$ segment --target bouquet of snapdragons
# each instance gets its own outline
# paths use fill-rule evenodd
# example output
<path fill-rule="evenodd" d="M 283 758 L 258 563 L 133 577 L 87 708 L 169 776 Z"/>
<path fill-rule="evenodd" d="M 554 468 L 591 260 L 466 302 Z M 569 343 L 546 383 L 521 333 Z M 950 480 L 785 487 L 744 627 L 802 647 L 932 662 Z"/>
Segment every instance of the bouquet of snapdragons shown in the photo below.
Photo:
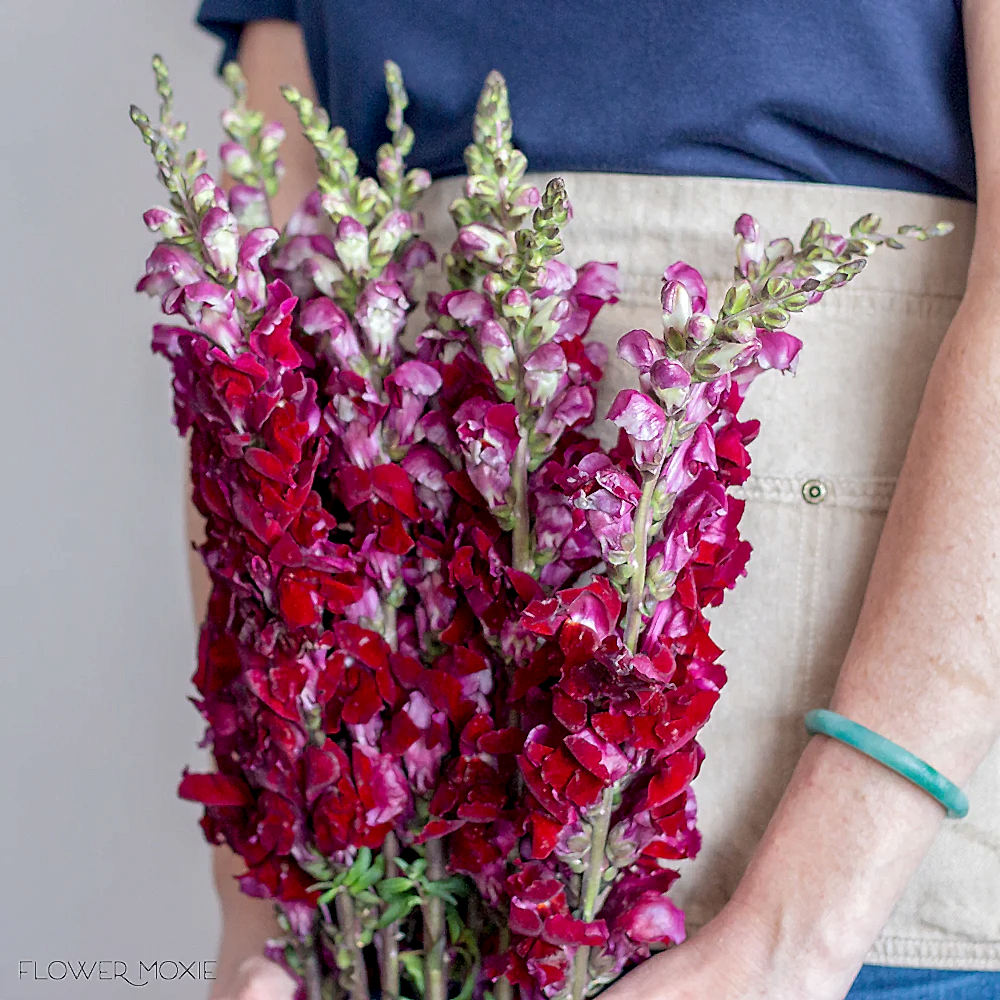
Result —
<path fill-rule="evenodd" d="M 541 190 L 525 182 L 526 158 L 514 145 L 505 81 L 491 72 L 475 113 L 464 195 L 450 205 L 457 236 L 441 262 L 450 291 L 418 296 L 418 278 L 437 258 L 420 233 L 419 197 L 431 177 L 403 164 L 415 137 L 402 118 L 408 101 L 397 65 L 386 63 L 389 141 L 378 150 L 377 177 L 362 177 L 343 130 L 291 87 L 283 90 L 316 152 L 319 184 L 279 233 L 267 207 L 280 182 L 282 129 L 247 107 L 245 83 L 234 63 L 225 69 L 234 100 L 222 117 L 227 191 L 207 171 L 204 151 L 181 155 L 186 126 L 175 119 L 166 68 L 155 58 L 160 121 L 131 109 L 171 199 L 143 216 L 159 237 L 137 289 L 158 297 L 170 322 L 154 326 L 152 348 L 172 365 L 175 426 L 189 437 L 193 500 L 207 521 L 200 551 L 214 584 L 193 679 L 217 771 L 182 776 L 178 794 L 202 804 L 205 838 L 227 844 L 247 862 L 241 890 L 274 901 L 283 933 L 266 950 L 298 979 L 300 999 L 572 997 L 591 996 L 652 952 L 684 939 L 684 916 L 668 897 L 677 861 L 700 848 L 692 782 L 705 756 L 697 740 L 726 680 L 705 614 L 744 573 L 751 546 L 738 533 L 743 504 L 731 491 L 746 481 L 757 423 L 738 414 L 749 387 L 761 371 L 793 371 L 801 342 L 786 330 L 790 317 L 859 274 L 875 247 L 947 233 L 947 224 L 880 235 L 878 218 L 865 216 L 843 237 L 815 219 L 800 240 L 763 240 L 756 220 L 744 214 L 735 222 L 735 277 L 714 316 L 699 272 L 682 261 L 665 268 L 661 298 L 662 330 L 625 332 L 616 351 L 637 373 L 605 416 L 620 429 L 613 449 L 588 436 L 607 349 L 587 336 L 597 313 L 617 300 L 617 265 L 592 261 L 573 267 L 559 258 L 571 204 L 558 177 Z M 419 303 L 428 319 L 420 329 L 406 323 Z"/>

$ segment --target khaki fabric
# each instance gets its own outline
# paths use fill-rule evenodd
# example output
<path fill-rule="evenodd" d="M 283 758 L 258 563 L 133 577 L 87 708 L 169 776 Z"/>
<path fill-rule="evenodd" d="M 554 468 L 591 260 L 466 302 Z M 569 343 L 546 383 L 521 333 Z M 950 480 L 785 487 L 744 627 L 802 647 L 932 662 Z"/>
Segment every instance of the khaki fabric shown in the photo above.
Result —
<path fill-rule="evenodd" d="M 701 738 L 707 757 L 694 784 L 704 842 L 698 858 L 678 863 L 682 873 L 671 894 L 687 913 L 689 934 L 707 922 L 728 900 L 772 814 L 808 739 L 802 719 L 808 709 L 827 705 L 857 617 L 870 568 L 930 366 L 963 292 L 975 221 L 975 206 L 967 202 L 907 192 L 793 182 L 568 172 L 563 175 L 575 213 L 565 232 L 566 261 L 576 266 L 589 259 L 618 261 L 623 291 L 620 303 L 601 312 L 593 332 L 609 346 L 611 362 L 597 401 L 600 415 L 634 373 L 616 360 L 616 339 L 635 326 L 660 331 L 658 293 L 664 266 L 682 258 L 700 270 L 708 283 L 713 314 L 733 273 L 733 222 L 745 210 L 757 217 L 766 240 L 787 235 L 797 242 L 811 218 L 825 217 L 839 233 L 867 211 L 880 214 L 888 233 L 903 223 L 955 222 L 954 234 L 897 251 L 880 247 L 861 276 L 792 319 L 789 330 L 805 341 L 795 376 L 767 372 L 753 384 L 741 415 L 762 420 L 761 434 L 751 446 L 752 470 L 742 531 L 754 548 L 747 575 L 710 615 L 729 679 Z M 972 806 L 965 820 L 948 820 L 868 955 L 869 964 L 1000 971 L 1000 743 L 965 787 Z M 446 207 L 461 190 L 461 178 L 435 181 L 422 203 L 430 241 L 443 252 L 455 235 Z M 594 428 L 609 443 L 616 431 L 602 420 Z M 814 480 L 813 500 L 807 501 L 802 487 Z M 548 176 L 530 175 L 543 186 Z"/>

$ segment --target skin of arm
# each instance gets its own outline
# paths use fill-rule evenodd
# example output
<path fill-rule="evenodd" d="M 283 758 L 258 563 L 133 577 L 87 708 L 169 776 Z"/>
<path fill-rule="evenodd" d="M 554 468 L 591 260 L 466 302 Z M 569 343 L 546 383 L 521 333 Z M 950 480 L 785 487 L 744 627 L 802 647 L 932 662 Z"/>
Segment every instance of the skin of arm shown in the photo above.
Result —
<path fill-rule="evenodd" d="M 1000 79 L 1000 6 L 992 0 L 965 0 L 964 21 L 978 184 L 977 226 L 966 291 L 933 365 L 877 553 L 859 620 L 830 707 L 911 750 L 960 785 L 966 783 L 1000 735 L 1000 485 Z M 784 795 L 729 905 L 688 941 L 653 958 L 611 987 L 609 1000 L 803 1000 L 843 1000 L 868 951 L 943 823 L 945 810 L 929 796 L 882 765 L 835 741 L 817 734 L 808 743 Z"/>
<path fill-rule="evenodd" d="M 280 121 L 288 134 L 280 154 L 286 170 L 278 194 L 271 201 L 272 218 L 276 227 L 282 228 L 296 207 L 317 182 L 314 150 L 302 134 L 294 111 L 281 95 L 279 86 L 287 83 L 315 101 L 316 97 L 301 29 L 296 23 L 279 20 L 262 20 L 248 23 L 242 30 L 237 58 L 248 81 L 248 105 L 263 112 L 267 119 Z M 262 950 L 267 939 L 283 934 L 274 918 L 272 902 L 243 895 L 235 877 L 245 872 L 246 866 L 227 844 L 212 846 L 212 870 L 223 921 L 216 978 L 209 1000 L 290 1000 L 294 992 L 294 981 L 278 965 L 263 958 Z M 189 550 L 189 572 L 196 628 L 204 620 L 211 586 L 209 575 L 197 550 Z M 205 538 L 205 521 L 190 499 L 190 477 L 185 484 L 185 508 L 189 541 L 200 544 Z"/>

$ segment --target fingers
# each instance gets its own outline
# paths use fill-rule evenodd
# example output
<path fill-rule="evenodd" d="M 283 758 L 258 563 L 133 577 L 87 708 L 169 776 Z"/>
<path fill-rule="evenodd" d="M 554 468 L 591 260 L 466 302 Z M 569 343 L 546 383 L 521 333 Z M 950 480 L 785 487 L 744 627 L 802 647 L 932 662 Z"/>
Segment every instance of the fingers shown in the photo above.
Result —
<path fill-rule="evenodd" d="M 232 983 L 221 991 L 214 991 L 209 1000 L 293 1000 L 297 987 L 297 982 L 288 972 L 275 962 L 264 957 L 255 955 L 244 960 L 237 969 Z"/>

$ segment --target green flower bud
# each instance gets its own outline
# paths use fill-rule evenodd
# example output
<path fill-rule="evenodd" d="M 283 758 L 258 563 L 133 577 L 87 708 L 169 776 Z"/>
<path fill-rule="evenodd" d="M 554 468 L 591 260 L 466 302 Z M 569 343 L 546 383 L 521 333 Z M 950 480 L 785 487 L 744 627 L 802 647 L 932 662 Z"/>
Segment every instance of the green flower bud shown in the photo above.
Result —
<path fill-rule="evenodd" d="M 851 227 L 850 233 L 853 238 L 863 234 L 870 234 L 877 231 L 882 221 L 880 216 L 873 214 L 867 214 L 855 222 Z"/>
<path fill-rule="evenodd" d="M 729 288 L 726 294 L 720 315 L 729 316 L 745 309 L 750 304 L 753 294 L 753 288 L 747 280 L 741 280 Z"/>
<path fill-rule="evenodd" d="M 693 380 L 698 381 L 705 381 L 716 377 L 721 374 L 734 370 L 734 359 L 748 349 L 745 343 L 723 343 L 712 347 L 698 355 L 692 372 Z"/>
<path fill-rule="evenodd" d="M 781 306 L 776 304 L 769 304 L 762 312 L 759 317 L 759 321 L 761 326 L 768 330 L 782 329 L 786 326 L 790 319 L 789 312 Z"/>
<path fill-rule="evenodd" d="M 774 299 L 779 299 L 790 293 L 793 289 L 792 281 L 788 276 L 781 274 L 769 278 L 766 284 L 765 289 L 767 296 Z"/>
<path fill-rule="evenodd" d="M 825 219 L 818 218 L 811 221 L 804 234 L 800 242 L 800 248 L 804 249 L 811 244 L 815 244 L 825 236 L 830 233 L 831 229 L 830 223 Z"/>

